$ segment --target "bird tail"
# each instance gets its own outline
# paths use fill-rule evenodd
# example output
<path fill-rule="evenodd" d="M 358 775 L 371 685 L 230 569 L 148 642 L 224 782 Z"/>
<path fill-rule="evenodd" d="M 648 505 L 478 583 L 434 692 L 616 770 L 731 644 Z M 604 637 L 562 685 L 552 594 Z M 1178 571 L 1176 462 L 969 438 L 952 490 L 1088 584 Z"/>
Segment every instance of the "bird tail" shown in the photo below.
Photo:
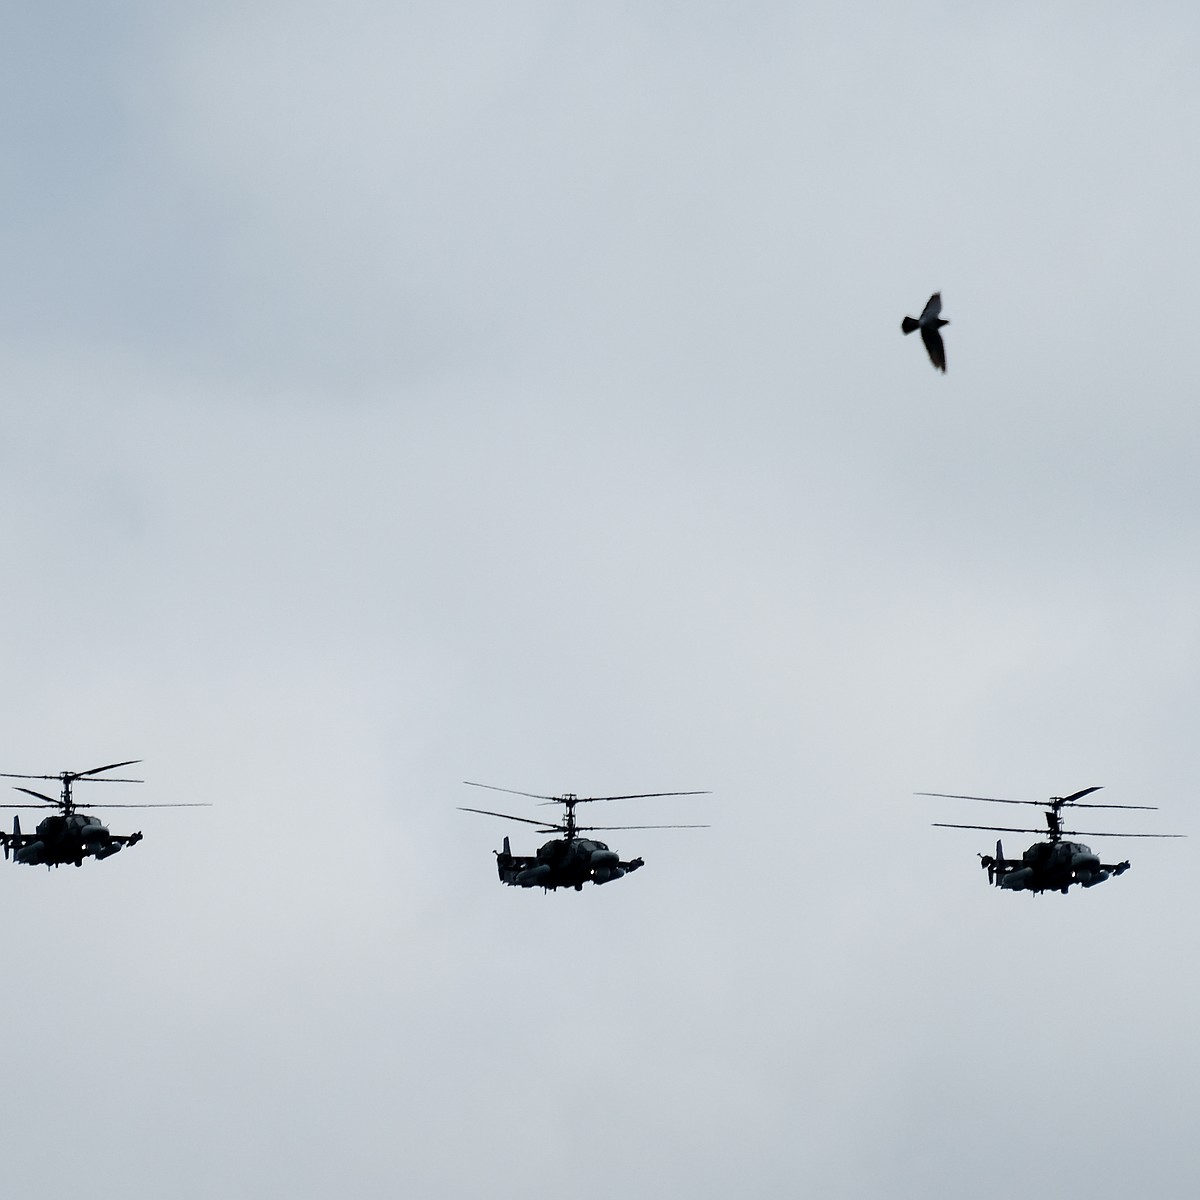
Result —
<path fill-rule="evenodd" d="M 919 322 L 910 316 L 906 316 L 902 322 L 902 332 L 905 334 L 910 334 L 919 328 Z"/>

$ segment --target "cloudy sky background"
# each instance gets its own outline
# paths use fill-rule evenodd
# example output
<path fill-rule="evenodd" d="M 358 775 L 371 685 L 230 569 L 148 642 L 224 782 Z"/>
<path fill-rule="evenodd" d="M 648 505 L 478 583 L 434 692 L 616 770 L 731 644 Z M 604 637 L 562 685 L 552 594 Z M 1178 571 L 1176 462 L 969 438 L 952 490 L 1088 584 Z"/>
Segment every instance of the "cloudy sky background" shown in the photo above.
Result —
<path fill-rule="evenodd" d="M 81 800 L 214 802 L 214 809 L 107 814 L 113 831 L 145 830 L 137 849 L 75 872 L 5 868 L 5 1187 L 40 1200 L 179 1197 L 610 1196 L 996 1197 L 1047 1185 L 1060 1198 L 1191 1194 L 1197 1173 L 1196 877 L 1190 842 L 1092 842 L 1134 870 L 1095 891 L 1037 898 L 989 891 L 976 856 L 992 838 L 928 823 L 992 820 L 997 809 L 913 797 L 920 789 L 1040 799 L 1101 783 L 1109 803 L 1161 804 L 1161 813 L 1102 814 L 1088 828 L 1196 832 L 1200 557 L 1195 368 L 1200 16 L 1187 4 L 908 8 L 881 4 L 327 4 L 13 5 L 1 14 L 0 548 L 5 564 L 1 770 L 51 773 L 140 756 L 145 786 L 80 789 Z M 491 855 L 506 832 L 529 853 L 537 831 L 455 811 L 485 800 L 463 778 L 537 792 L 711 789 L 711 797 L 605 807 L 612 824 L 706 820 L 711 830 L 611 834 L 610 844 L 647 867 L 616 886 L 555 895 L 500 888 Z M 942 289 L 949 370 L 943 379 L 898 322 Z"/>

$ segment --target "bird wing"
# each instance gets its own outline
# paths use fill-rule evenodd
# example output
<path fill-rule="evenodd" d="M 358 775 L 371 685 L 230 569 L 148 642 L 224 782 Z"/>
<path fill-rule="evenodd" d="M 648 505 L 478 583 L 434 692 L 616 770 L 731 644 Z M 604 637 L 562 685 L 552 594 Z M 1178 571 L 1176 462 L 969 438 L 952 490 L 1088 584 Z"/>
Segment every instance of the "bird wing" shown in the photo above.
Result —
<path fill-rule="evenodd" d="M 933 326 L 922 325 L 920 332 L 931 361 L 935 368 L 945 373 L 946 369 L 946 360 L 943 340 L 938 329 Z"/>
<path fill-rule="evenodd" d="M 940 292 L 932 294 L 921 314 L 920 320 L 922 324 L 932 320 L 939 316 L 942 306 Z"/>

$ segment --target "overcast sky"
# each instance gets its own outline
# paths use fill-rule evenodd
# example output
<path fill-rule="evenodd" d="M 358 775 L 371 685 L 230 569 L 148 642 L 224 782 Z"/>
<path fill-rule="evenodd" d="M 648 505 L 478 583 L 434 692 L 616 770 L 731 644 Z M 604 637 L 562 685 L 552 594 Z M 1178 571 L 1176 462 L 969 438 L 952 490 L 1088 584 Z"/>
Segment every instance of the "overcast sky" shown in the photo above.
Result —
<path fill-rule="evenodd" d="M 1098 889 L 1038 897 L 989 890 L 978 860 L 994 835 L 929 826 L 996 819 L 988 806 L 913 796 L 933 790 L 1037 799 L 1102 784 L 1101 801 L 1162 806 L 1084 827 L 1196 834 L 1200 676 L 1200 415 L 1196 402 L 1200 15 L 1190 3 L 957 5 L 713 3 L 417 5 L 219 2 L 11 5 L 0 13 L 0 552 L 5 563 L 1 771 L 50 773 L 140 757 L 143 786 L 78 787 L 81 802 L 213 802 L 213 809 L 106 813 L 111 828 L 146 838 L 112 860 L 52 872 L 0 864 L 5 939 L 3 1190 L 40 1200 L 465 1197 L 998 1197 L 1047 1188 L 1060 1200 L 1193 1195 L 1200 1169 L 1194 842 L 1093 840 L 1134 869 Z M 612 833 L 605 840 L 646 869 L 611 886 L 554 894 L 501 887 L 492 854 L 506 833 L 524 854 L 543 840 L 532 827 L 456 811 L 464 803 L 538 817 L 534 803 L 463 788 L 464 778 L 545 794 L 711 789 L 711 796 L 604 806 L 611 824 L 706 821 L 711 829 Z M 898 326 L 940 288 L 949 320 L 944 378 Z"/>

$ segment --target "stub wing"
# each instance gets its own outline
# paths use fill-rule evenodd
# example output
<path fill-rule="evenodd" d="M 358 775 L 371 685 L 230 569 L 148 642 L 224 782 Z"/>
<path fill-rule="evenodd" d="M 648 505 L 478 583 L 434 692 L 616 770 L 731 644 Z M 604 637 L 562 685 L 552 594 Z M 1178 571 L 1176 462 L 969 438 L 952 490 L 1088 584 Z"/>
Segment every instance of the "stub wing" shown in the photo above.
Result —
<path fill-rule="evenodd" d="M 137 844 L 142 839 L 143 835 L 140 831 L 129 835 L 115 835 L 109 834 L 105 837 L 89 843 L 85 844 L 85 855 L 90 855 L 98 860 L 102 860 L 115 854 L 125 847 Z"/>

